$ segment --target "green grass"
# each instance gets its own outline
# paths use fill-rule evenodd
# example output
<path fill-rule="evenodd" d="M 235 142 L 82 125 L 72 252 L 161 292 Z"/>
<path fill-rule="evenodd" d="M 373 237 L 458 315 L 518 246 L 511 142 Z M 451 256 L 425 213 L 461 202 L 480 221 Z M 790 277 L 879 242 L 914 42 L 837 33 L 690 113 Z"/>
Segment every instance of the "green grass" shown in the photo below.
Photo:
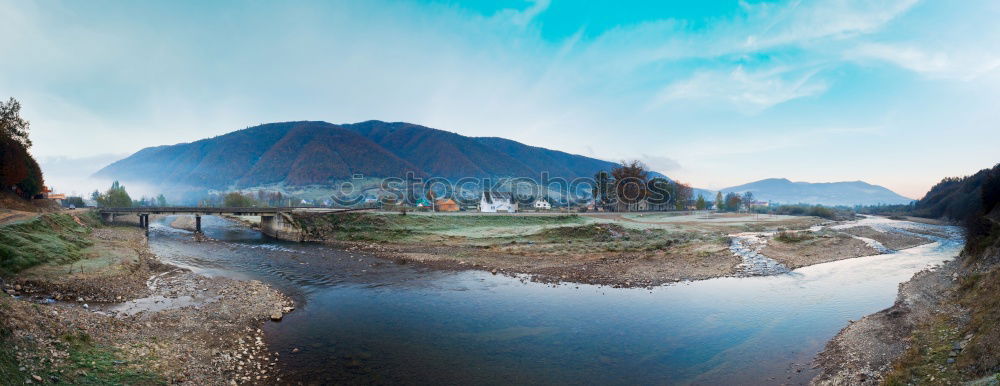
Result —
<path fill-rule="evenodd" d="M 71 216 L 64 214 L 46 214 L 27 221 L 7 225 L 0 228 L 0 275 L 8 276 L 33 266 L 45 263 L 55 263 L 60 264 L 75 261 L 85 256 L 83 250 L 92 244 L 87 238 L 91 228 L 78 224 Z"/>
<path fill-rule="evenodd" d="M 1000 326 L 1000 292 L 1000 267 L 995 267 L 990 271 L 983 274 L 969 277 L 962 283 L 959 289 L 960 297 L 960 304 L 971 312 L 971 318 L 964 333 L 972 334 L 972 338 L 959 359 L 959 365 L 978 375 L 985 375 L 1000 369 L 1000 329 L 996 326 Z"/>
<path fill-rule="evenodd" d="M 895 363 L 893 371 L 886 375 L 884 385 L 935 384 L 959 384 L 964 377 L 955 364 L 946 364 L 953 347 L 953 343 L 961 338 L 960 331 L 946 317 L 938 316 L 916 329 L 913 334 L 913 344 Z"/>

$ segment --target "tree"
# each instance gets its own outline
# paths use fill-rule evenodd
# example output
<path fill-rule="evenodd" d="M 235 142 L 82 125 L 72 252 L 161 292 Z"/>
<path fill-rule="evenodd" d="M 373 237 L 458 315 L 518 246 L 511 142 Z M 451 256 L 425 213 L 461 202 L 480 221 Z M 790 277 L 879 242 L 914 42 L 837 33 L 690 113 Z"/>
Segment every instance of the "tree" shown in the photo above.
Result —
<path fill-rule="evenodd" d="M 18 188 L 26 195 L 30 197 L 35 195 L 41 193 L 44 187 L 44 180 L 42 172 L 39 165 L 33 157 L 29 156 L 25 161 L 28 169 L 28 176 L 18 184 Z"/>
<path fill-rule="evenodd" d="M 717 210 L 721 211 L 725 210 L 725 203 L 722 192 L 720 191 L 721 192 L 717 192 L 717 193 L 714 204 Z"/>
<path fill-rule="evenodd" d="M 96 200 L 99 207 L 133 207 L 133 202 L 125 189 L 125 187 L 116 180 L 106 192 L 97 196 Z"/>
<path fill-rule="evenodd" d="M 5 103 L 0 101 L 0 136 L 11 139 L 21 144 L 24 149 L 30 149 L 32 143 L 29 138 L 29 133 L 30 123 L 19 116 L 21 105 L 17 100 L 12 97 Z"/>
<path fill-rule="evenodd" d="M 28 177 L 28 169 L 25 160 L 30 157 L 25 148 L 18 142 L 11 138 L 4 137 L 0 139 L 0 181 L 5 189 L 15 185 Z"/>
<path fill-rule="evenodd" d="M 675 182 L 675 199 L 674 201 L 676 210 L 683 210 L 687 208 L 688 203 L 691 199 L 693 193 L 693 189 L 690 186 L 680 182 Z"/>
<path fill-rule="evenodd" d="M 82 197 L 78 196 L 68 196 L 62 203 L 64 207 L 73 206 L 77 208 L 82 208 L 86 206 L 84 201 Z"/>
<path fill-rule="evenodd" d="M 696 209 L 701 210 L 702 210 L 706 209 L 707 205 L 706 201 L 702 194 L 699 193 L 699 194 L 696 201 Z"/>
<path fill-rule="evenodd" d="M 726 206 L 729 211 L 738 211 L 741 205 L 742 200 L 740 195 L 731 192 L 726 195 L 724 201 Z"/>
<path fill-rule="evenodd" d="M 163 207 L 167 206 L 168 205 L 166 199 L 163 194 L 159 194 L 156 198 L 156 206 Z"/>
<path fill-rule="evenodd" d="M 250 197 L 239 192 L 230 192 L 223 197 L 223 207 L 252 207 L 258 204 Z"/>
<path fill-rule="evenodd" d="M 7 191 L 13 188 L 24 198 L 29 198 L 41 192 L 44 185 L 44 181 L 40 167 L 28 151 L 32 144 L 29 138 L 29 122 L 20 117 L 20 104 L 15 98 L 10 98 L 8 102 L 0 102 L 0 187 Z"/>
<path fill-rule="evenodd" d="M 614 179 L 615 192 L 619 205 L 625 204 L 625 210 L 630 210 L 640 202 L 645 199 L 647 193 L 646 188 L 648 181 L 648 172 L 645 165 L 641 162 L 637 160 L 631 161 L 622 161 L 618 167 L 612 169 L 611 174 Z"/>
<path fill-rule="evenodd" d="M 595 183 L 592 192 L 595 203 L 595 208 L 600 207 L 606 208 L 611 202 L 614 194 L 610 175 L 605 171 L 600 171 L 595 174 Z"/>

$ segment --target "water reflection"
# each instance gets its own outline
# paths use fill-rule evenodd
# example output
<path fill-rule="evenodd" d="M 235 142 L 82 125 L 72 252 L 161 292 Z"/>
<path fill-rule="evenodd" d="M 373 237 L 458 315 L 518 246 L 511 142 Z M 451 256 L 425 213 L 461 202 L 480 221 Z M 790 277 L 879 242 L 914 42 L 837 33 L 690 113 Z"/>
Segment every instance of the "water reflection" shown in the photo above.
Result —
<path fill-rule="evenodd" d="M 154 225 L 150 244 L 156 253 L 171 261 L 211 274 L 263 280 L 292 295 L 301 304 L 281 322 L 267 324 L 269 346 L 279 353 L 292 381 L 311 383 L 496 383 L 562 384 L 805 383 L 814 375 L 808 362 L 847 321 L 892 305 L 898 284 L 920 270 L 956 256 L 961 247 L 960 238 L 942 238 L 935 243 L 890 254 L 847 260 L 801 268 L 782 275 L 704 280 L 647 289 L 619 289 L 586 285 L 548 285 L 476 271 L 444 272 L 403 265 L 322 245 L 289 243 L 269 239 L 256 232 L 221 219 L 206 217 L 203 225 L 211 241 L 195 243 L 188 234 Z"/>

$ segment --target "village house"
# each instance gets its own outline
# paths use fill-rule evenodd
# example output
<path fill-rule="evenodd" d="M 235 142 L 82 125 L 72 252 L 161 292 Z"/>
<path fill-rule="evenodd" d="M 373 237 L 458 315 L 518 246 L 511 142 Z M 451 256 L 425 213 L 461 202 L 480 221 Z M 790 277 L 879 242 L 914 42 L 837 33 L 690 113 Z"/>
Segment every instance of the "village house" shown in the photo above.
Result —
<path fill-rule="evenodd" d="M 435 210 L 439 212 L 452 212 L 459 211 L 459 206 L 454 200 L 450 199 L 440 199 L 435 201 Z"/>
<path fill-rule="evenodd" d="M 533 204 L 534 209 L 539 210 L 546 210 L 551 209 L 551 205 L 546 199 L 542 198 L 538 198 Z"/>
<path fill-rule="evenodd" d="M 517 204 L 514 200 L 512 194 L 508 192 L 499 192 L 483 191 L 479 207 L 480 212 L 489 213 L 503 212 L 512 213 L 517 212 Z"/>

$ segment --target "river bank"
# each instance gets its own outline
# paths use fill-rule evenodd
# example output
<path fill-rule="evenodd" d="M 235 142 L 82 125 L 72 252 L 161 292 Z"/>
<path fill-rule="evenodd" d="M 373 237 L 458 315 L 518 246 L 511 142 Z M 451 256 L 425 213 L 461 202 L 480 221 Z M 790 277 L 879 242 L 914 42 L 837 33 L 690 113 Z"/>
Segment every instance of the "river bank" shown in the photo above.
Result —
<path fill-rule="evenodd" d="M 661 213 L 532 216 L 528 215 L 464 215 L 356 213 L 352 214 L 296 214 L 295 220 L 308 240 L 329 243 L 348 249 L 372 253 L 399 263 L 410 263 L 446 270 L 483 270 L 494 274 L 525 275 L 539 282 L 566 282 L 624 287 L 650 287 L 674 282 L 751 274 L 769 274 L 810 265 L 850 258 L 875 255 L 932 242 L 918 234 L 900 234 L 894 230 L 878 229 L 852 221 L 835 222 L 815 217 L 793 216 L 769 216 L 707 213 L 680 215 Z M 760 262 L 750 262 L 740 249 L 748 249 L 759 258 L 767 259 L 780 269 L 774 272 L 748 272 L 744 267 Z M 735 247 L 732 240 L 753 236 L 752 245 Z M 251 218 L 241 218 L 242 222 L 253 225 Z"/>
<path fill-rule="evenodd" d="M 975 239 L 973 247 L 966 246 L 960 255 L 937 268 L 923 271 L 900 285 L 896 301 L 891 307 L 864 317 L 841 330 L 819 355 L 816 362 L 821 371 L 811 382 L 818 385 L 892 384 L 995 385 L 1000 383 L 1000 335 L 996 329 L 1000 314 L 1000 233 L 995 231 Z M 995 229 L 1000 222 L 1000 207 L 988 216 L 983 216 Z"/>
<path fill-rule="evenodd" d="M 279 323 L 268 323 L 264 329 L 272 351 L 281 353 L 282 380 L 333 383 L 403 383 L 413 379 L 442 384 L 474 384 L 502 378 L 522 383 L 562 383 L 647 384 L 651 383 L 742 384 L 806 383 L 816 375 L 810 364 L 814 355 L 849 321 L 891 305 L 898 285 L 923 268 L 954 256 L 958 246 L 925 246 L 859 259 L 847 259 L 800 268 L 789 274 L 741 275 L 644 288 L 572 283 L 539 283 L 519 274 L 495 275 L 481 267 L 439 269 L 420 262 L 393 263 L 389 242 L 367 242 L 370 250 L 386 249 L 383 258 L 356 247 L 364 241 L 337 243 L 303 243 L 273 239 L 239 224 L 213 217 L 204 217 L 205 242 L 192 242 L 190 233 L 165 226 L 175 219 L 167 218 L 152 225 L 150 246 L 161 258 L 211 275 L 258 278 L 299 300 L 298 309 Z M 398 235 L 412 239 L 464 234 L 508 234 L 518 248 L 553 247 L 542 236 L 576 247 L 614 246 L 613 231 L 623 235 L 616 240 L 641 245 L 684 228 L 666 216 L 629 217 L 636 224 L 622 230 L 616 222 L 574 218 L 522 220 L 539 222 L 512 226 L 502 217 L 487 220 L 446 218 L 462 225 L 455 227 L 422 217 L 410 221 L 424 223 L 423 230 L 410 233 L 390 226 L 367 235 Z M 716 227 L 721 236 L 764 229 L 735 215 L 700 220 L 694 226 Z M 809 225 L 805 218 L 774 219 L 798 222 L 818 239 L 837 223 Z M 765 238 L 769 244 L 778 242 L 774 234 Z M 654 228 L 645 237 L 640 227 Z M 722 241 L 719 248 L 733 254 Z M 579 233 L 582 224 L 590 234 Z"/>
<path fill-rule="evenodd" d="M 204 277 L 162 262 L 148 250 L 142 230 L 137 228 L 100 226 L 83 216 L 61 214 L 76 224 L 57 218 L 65 227 L 55 234 L 56 240 L 73 236 L 77 248 L 70 259 L 43 261 L 7 276 L 0 300 L 1 327 L 4 352 L 0 354 L 0 370 L 5 379 L 19 379 L 23 382 L 106 383 L 134 382 L 142 384 L 176 383 L 200 385 L 261 382 L 274 379 L 277 355 L 267 352 L 262 327 L 267 319 L 279 319 L 292 309 L 291 300 L 261 282 Z M 6 237 L 21 234 L 30 238 L 31 234 L 0 228 Z M 62 244 L 37 244 L 37 248 L 54 247 Z M 33 221 L 53 220 L 44 216 Z"/>

